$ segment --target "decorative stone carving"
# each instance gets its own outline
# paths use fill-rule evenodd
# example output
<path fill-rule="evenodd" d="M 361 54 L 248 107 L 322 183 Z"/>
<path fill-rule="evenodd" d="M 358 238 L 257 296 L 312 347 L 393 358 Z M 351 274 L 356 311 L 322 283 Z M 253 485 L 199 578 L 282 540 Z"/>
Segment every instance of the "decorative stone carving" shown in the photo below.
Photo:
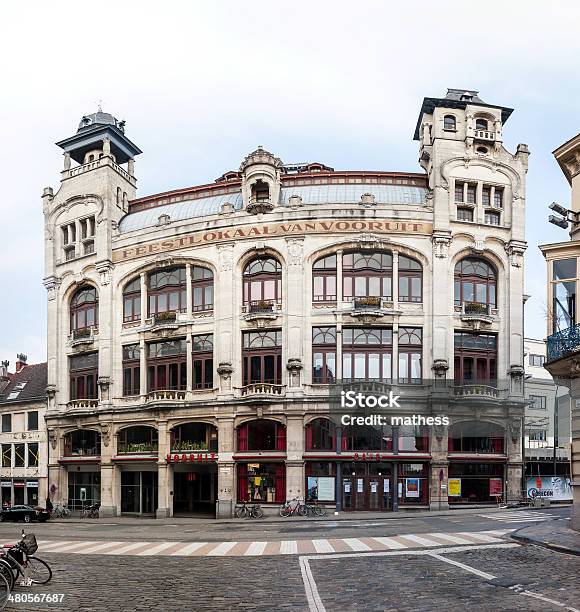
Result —
<path fill-rule="evenodd" d="M 300 372 L 303 368 L 302 362 L 300 358 L 289 358 L 286 367 L 289 373 L 290 383 L 290 387 L 300 387 Z"/>
<path fill-rule="evenodd" d="M 359 204 L 367 208 L 376 205 L 375 197 L 374 194 L 368 193 L 364 193 L 361 197 L 361 202 L 360 200 Z"/>
<path fill-rule="evenodd" d="M 370 233 L 361 233 L 356 239 L 361 249 L 372 249 L 383 248 L 390 240 L 386 237 L 379 237 L 378 235 Z"/>
<path fill-rule="evenodd" d="M 473 244 L 471 246 L 472 251 L 476 253 L 481 254 L 484 252 L 485 248 L 485 242 L 482 240 L 474 240 Z"/>
<path fill-rule="evenodd" d="M 43 280 L 43 284 L 47 291 L 47 296 L 50 301 L 56 298 L 57 291 L 61 283 L 61 279 L 55 276 L 50 276 Z"/>
<path fill-rule="evenodd" d="M 440 258 L 448 258 L 449 247 L 452 241 L 452 236 L 448 234 L 440 234 L 434 233 L 432 238 L 433 250 L 435 257 Z"/>
<path fill-rule="evenodd" d="M 231 271 L 233 266 L 233 259 L 234 243 L 226 243 L 218 246 L 218 251 L 219 267 L 222 272 Z"/>
<path fill-rule="evenodd" d="M 512 444 L 518 444 L 521 436 L 521 419 L 516 418 L 512 418 L 509 422 L 507 428 Z"/>
<path fill-rule="evenodd" d="M 288 253 L 288 265 L 293 266 L 301 266 L 303 259 L 303 251 L 304 239 L 298 238 L 286 238 Z"/>
<path fill-rule="evenodd" d="M 222 389 L 225 391 L 231 391 L 231 377 L 234 370 L 232 364 L 228 362 L 222 362 L 218 364 L 217 372 L 220 377 L 222 385 Z"/>
<path fill-rule="evenodd" d="M 56 385 L 52 384 L 51 384 L 47 386 L 46 390 L 48 405 L 48 409 L 54 409 L 57 389 Z"/>
<path fill-rule="evenodd" d="M 50 444 L 53 450 L 55 450 L 57 446 L 58 438 L 58 433 L 56 428 L 49 428 L 48 431 L 48 436 Z"/>
<path fill-rule="evenodd" d="M 223 203 L 220 210 L 220 214 L 223 215 L 228 216 L 234 213 L 235 209 L 234 205 L 230 202 L 227 202 Z"/>
<path fill-rule="evenodd" d="M 301 196 L 297 195 L 293 195 L 289 197 L 289 202 L 288 202 L 290 207 L 295 209 L 303 206 L 303 201 Z"/>
<path fill-rule="evenodd" d="M 527 244 L 522 241 L 512 240 L 505 246 L 511 266 L 519 268 L 522 267 L 523 261 L 523 256 L 527 248 Z"/>
<path fill-rule="evenodd" d="M 97 262 L 95 267 L 100 276 L 100 281 L 101 285 L 105 286 L 109 284 L 111 279 L 111 275 L 114 268 L 113 263 L 109 260 L 105 260 L 100 262 Z"/>
<path fill-rule="evenodd" d="M 108 401 L 109 397 L 109 390 L 111 382 L 110 377 L 106 376 L 100 376 L 97 381 L 100 389 L 101 401 Z"/>
<path fill-rule="evenodd" d="M 101 426 L 101 436 L 102 442 L 105 447 L 109 446 L 112 434 L 112 423 L 108 423 Z"/>
<path fill-rule="evenodd" d="M 445 359 L 435 359 L 432 366 L 432 369 L 436 377 L 441 378 L 445 377 L 447 372 L 449 369 L 448 361 Z"/>
<path fill-rule="evenodd" d="M 441 442 L 445 434 L 446 426 L 442 425 L 436 425 L 432 427 L 436 438 L 438 442 Z"/>
<path fill-rule="evenodd" d="M 166 213 L 164 213 L 158 216 L 157 226 L 161 226 L 166 225 L 170 223 L 171 219 L 170 215 Z"/>

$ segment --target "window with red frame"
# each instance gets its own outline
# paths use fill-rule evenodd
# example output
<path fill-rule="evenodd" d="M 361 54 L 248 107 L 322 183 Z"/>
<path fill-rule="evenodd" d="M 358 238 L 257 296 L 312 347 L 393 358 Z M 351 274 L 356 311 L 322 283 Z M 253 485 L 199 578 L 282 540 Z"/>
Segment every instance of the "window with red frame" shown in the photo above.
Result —
<path fill-rule="evenodd" d="M 342 374 L 343 380 L 371 380 L 390 383 L 392 375 L 392 349 L 393 337 L 392 330 L 387 328 L 344 328 L 342 335 L 342 355 L 343 365 Z"/>
<path fill-rule="evenodd" d="M 123 395 L 126 396 L 140 395 L 140 346 L 137 342 L 136 344 L 127 345 L 123 345 Z"/>
<path fill-rule="evenodd" d="M 136 278 L 125 286 L 123 293 L 123 306 L 124 322 L 139 321 L 141 317 L 141 278 Z"/>
<path fill-rule="evenodd" d="M 401 302 L 411 302 L 418 303 L 422 302 L 422 267 L 420 263 L 412 258 L 401 255 L 398 262 L 398 274 L 399 278 L 398 283 L 399 290 L 398 299 Z"/>
<path fill-rule="evenodd" d="M 281 286 L 282 276 L 281 264 L 274 257 L 265 256 L 252 259 L 246 266 L 243 273 L 243 301 L 245 305 L 268 303 L 274 304 L 281 303 L 282 297 L 282 290 Z"/>
<path fill-rule="evenodd" d="M 422 328 L 400 327 L 398 335 L 399 357 L 399 383 L 404 384 L 421 384 L 422 380 Z"/>
<path fill-rule="evenodd" d="M 147 360 L 148 391 L 167 390 L 185 390 L 187 383 L 187 358 L 186 343 L 185 339 L 150 343 L 146 346 L 148 351 Z"/>
<path fill-rule="evenodd" d="M 343 299 L 349 301 L 359 298 L 376 297 L 387 300 L 392 298 L 392 286 L 393 264 L 392 254 L 387 252 L 365 252 L 349 252 L 343 255 Z"/>
<path fill-rule="evenodd" d="M 185 312 L 187 299 L 186 296 L 186 271 L 184 266 L 180 267 L 175 267 L 153 272 L 148 275 L 148 284 L 149 316 L 164 312 Z"/>
<path fill-rule="evenodd" d="M 77 290 L 71 299 L 70 308 L 70 331 L 73 332 L 79 330 L 98 326 L 98 296 L 96 288 L 85 286 Z"/>
<path fill-rule="evenodd" d="M 328 451 L 335 451 L 335 426 L 333 422 L 328 419 L 322 418 L 311 421 L 306 427 L 306 450 L 309 451 L 315 450 Z"/>
<path fill-rule="evenodd" d="M 238 451 L 286 451 L 286 427 L 279 422 L 267 419 L 258 419 L 244 423 L 238 427 Z"/>
<path fill-rule="evenodd" d="M 367 425 L 351 425 L 343 428 L 342 433 L 342 451 L 393 451 L 393 432 L 390 426 L 375 427 Z"/>
<path fill-rule="evenodd" d="M 211 311 L 214 307 L 214 277 L 213 273 L 210 269 L 194 265 L 192 268 L 192 283 L 193 305 L 193 311 Z"/>
<path fill-rule="evenodd" d="M 69 357 L 70 391 L 70 400 L 89 399 L 98 399 L 98 393 L 97 383 L 98 375 L 98 351 L 92 353 L 88 353 L 76 355 Z"/>
<path fill-rule="evenodd" d="M 243 365 L 243 385 L 262 383 L 281 385 L 282 379 L 282 330 L 271 330 L 269 331 L 259 331 L 243 332 L 243 345 L 242 349 Z"/>
<path fill-rule="evenodd" d="M 313 360 L 312 380 L 313 384 L 333 384 L 336 379 L 336 327 L 314 327 L 312 344 Z"/>
<path fill-rule="evenodd" d="M 448 452 L 455 452 L 485 454 L 493 453 L 502 454 L 505 452 L 505 430 L 499 426 L 489 422 L 473 421 L 468 421 L 454 424 L 450 427 L 448 437 Z"/>
<path fill-rule="evenodd" d="M 213 334 L 206 334 L 202 335 L 197 335 L 192 337 L 193 380 L 193 389 L 209 389 L 213 388 Z"/>
<path fill-rule="evenodd" d="M 336 301 L 337 297 L 337 255 L 330 255 L 317 260 L 313 265 L 313 302 Z"/>

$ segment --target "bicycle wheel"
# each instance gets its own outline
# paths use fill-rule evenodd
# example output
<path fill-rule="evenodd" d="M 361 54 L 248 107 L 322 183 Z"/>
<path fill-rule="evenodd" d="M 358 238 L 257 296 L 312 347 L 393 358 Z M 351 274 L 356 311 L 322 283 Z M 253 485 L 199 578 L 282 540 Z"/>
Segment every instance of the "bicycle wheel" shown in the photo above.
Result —
<path fill-rule="evenodd" d="M 9 595 L 11 590 L 10 585 L 4 574 L 0 574 L 0 609 L 4 609 L 7 604 Z"/>
<path fill-rule="evenodd" d="M 253 511 L 253 517 L 259 519 L 263 517 L 264 515 L 262 508 L 260 506 L 256 506 Z"/>
<path fill-rule="evenodd" d="M 46 562 L 36 557 L 31 556 L 27 558 L 28 575 L 34 584 L 46 584 L 52 579 L 52 570 Z"/>
<path fill-rule="evenodd" d="M 288 517 L 290 516 L 292 512 L 289 506 L 285 504 L 280 507 L 279 513 L 281 517 Z"/>
<path fill-rule="evenodd" d="M 241 506 L 241 507 L 236 508 L 235 512 L 235 516 L 238 518 L 245 518 L 247 514 L 247 509 L 245 506 Z"/>
<path fill-rule="evenodd" d="M 303 504 L 299 504 L 297 508 L 297 513 L 301 516 L 307 516 L 308 512 L 308 510 L 307 506 Z"/>
<path fill-rule="evenodd" d="M 317 504 L 314 508 L 314 512 L 316 516 L 323 517 L 327 515 L 327 508 L 323 505 L 319 505 Z"/>
<path fill-rule="evenodd" d="M 13 590 L 16 578 L 17 572 L 15 572 L 13 568 L 4 558 L 0 558 L 0 575 L 4 577 L 4 578 L 8 584 L 10 590 Z"/>

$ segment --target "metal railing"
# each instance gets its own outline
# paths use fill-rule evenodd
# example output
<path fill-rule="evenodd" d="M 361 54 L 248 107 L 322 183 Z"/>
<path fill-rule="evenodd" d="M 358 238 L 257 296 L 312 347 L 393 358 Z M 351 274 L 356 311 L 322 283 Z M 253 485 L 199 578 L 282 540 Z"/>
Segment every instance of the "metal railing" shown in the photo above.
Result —
<path fill-rule="evenodd" d="M 580 323 L 548 336 L 547 341 L 547 362 L 555 361 L 565 356 L 580 352 Z"/>
<path fill-rule="evenodd" d="M 489 304 L 477 302 L 463 302 L 463 314 L 470 316 L 490 316 L 491 313 Z"/>
<path fill-rule="evenodd" d="M 355 297 L 353 300 L 353 305 L 355 310 L 376 310 L 381 308 L 381 298 L 373 296 L 368 296 L 366 297 Z"/>

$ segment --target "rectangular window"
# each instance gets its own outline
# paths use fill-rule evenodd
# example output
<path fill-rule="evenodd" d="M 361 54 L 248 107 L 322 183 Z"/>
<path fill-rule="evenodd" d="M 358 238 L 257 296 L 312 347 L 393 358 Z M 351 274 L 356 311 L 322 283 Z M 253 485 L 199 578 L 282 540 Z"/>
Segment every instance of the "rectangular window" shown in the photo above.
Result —
<path fill-rule="evenodd" d="M 546 442 L 547 438 L 547 434 L 546 430 L 533 430 L 529 432 L 529 440 L 531 441 L 542 442 Z"/>
<path fill-rule="evenodd" d="M 98 352 L 76 355 L 69 358 L 70 384 L 70 400 L 91 399 L 97 399 L 98 359 Z"/>
<path fill-rule="evenodd" d="M 530 408 L 542 410 L 546 410 L 546 397 L 539 395 L 530 395 L 529 399 L 530 401 Z"/>
<path fill-rule="evenodd" d="M 500 224 L 501 218 L 500 213 L 488 211 L 486 212 L 485 213 L 485 223 L 490 225 L 499 226 Z"/>
<path fill-rule="evenodd" d="M 148 382 L 148 391 L 169 390 L 186 390 L 187 351 L 185 338 L 180 340 L 150 343 L 148 347 L 147 372 Z"/>
<path fill-rule="evenodd" d="M 543 367 L 546 359 L 547 358 L 543 355 L 531 354 L 529 356 L 529 364 L 530 366 L 539 367 Z"/>
<path fill-rule="evenodd" d="M 472 221 L 474 220 L 474 216 L 473 211 L 472 209 L 458 208 L 457 211 L 457 220 L 466 221 Z"/>
<path fill-rule="evenodd" d="M 213 388 L 213 334 L 205 334 L 192 337 L 193 378 L 193 389 L 209 389 Z"/>
<path fill-rule="evenodd" d="M 422 380 L 422 328 L 400 327 L 398 336 L 399 342 L 399 382 L 403 384 L 420 384 Z"/>
<path fill-rule="evenodd" d="M 139 344 L 123 345 L 123 395 L 127 396 L 140 395 L 140 348 Z"/>
<path fill-rule="evenodd" d="M 455 201 L 458 202 L 464 202 L 464 183 L 459 182 L 455 182 Z"/>
<path fill-rule="evenodd" d="M 313 363 L 312 380 L 313 384 L 330 384 L 334 383 L 336 375 L 336 327 L 314 327 L 312 344 L 313 348 Z"/>
<path fill-rule="evenodd" d="M 369 328 L 345 328 L 342 335 L 343 347 L 343 379 L 366 380 L 370 379 L 385 383 L 391 381 L 392 375 L 392 353 L 393 335 L 391 329 Z"/>
<path fill-rule="evenodd" d="M 471 204 L 475 204 L 476 202 L 476 185 L 474 184 L 468 184 L 467 189 L 467 203 Z"/>
<path fill-rule="evenodd" d="M 25 467 L 25 444 L 20 443 L 14 445 L 14 460 L 15 458 L 14 465 L 16 467 Z"/>
<path fill-rule="evenodd" d="M 266 383 L 280 385 L 282 381 L 282 349 L 281 345 L 282 335 L 281 329 L 262 332 L 243 332 L 243 386 L 259 383 Z"/>
<path fill-rule="evenodd" d="M 482 189 L 482 203 L 484 207 L 489 207 L 491 204 L 491 187 L 485 185 Z"/>
<path fill-rule="evenodd" d="M 12 465 L 12 444 L 1 444 L 2 454 L 2 468 L 10 468 Z"/>
<path fill-rule="evenodd" d="M 494 208 L 499 208 L 499 209 L 503 208 L 503 193 L 504 193 L 502 188 L 495 187 L 495 189 L 493 205 Z"/>
<path fill-rule="evenodd" d="M 39 463 L 39 447 L 38 443 L 29 443 L 27 446 L 28 467 L 38 467 Z"/>
<path fill-rule="evenodd" d="M 575 324 L 576 296 L 576 281 L 566 281 L 553 284 L 553 331 L 556 332 L 569 328 Z M 554 262 L 554 273 L 556 273 L 556 262 Z M 563 272 L 569 272 L 564 270 Z"/>
<path fill-rule="evenodd" d="M 27 427 L 28 431 L 37 431 L 38 429 L 38 411 L 29 411 L 27 414 L 28 424 L 27 422 Z"/>
<path fill-rule="evenodd" d="M 13 431 L 12 430 L 12 415 L 10 414 L 6 414 L 2 415 L 2 432 L 4 433 Z"/>

